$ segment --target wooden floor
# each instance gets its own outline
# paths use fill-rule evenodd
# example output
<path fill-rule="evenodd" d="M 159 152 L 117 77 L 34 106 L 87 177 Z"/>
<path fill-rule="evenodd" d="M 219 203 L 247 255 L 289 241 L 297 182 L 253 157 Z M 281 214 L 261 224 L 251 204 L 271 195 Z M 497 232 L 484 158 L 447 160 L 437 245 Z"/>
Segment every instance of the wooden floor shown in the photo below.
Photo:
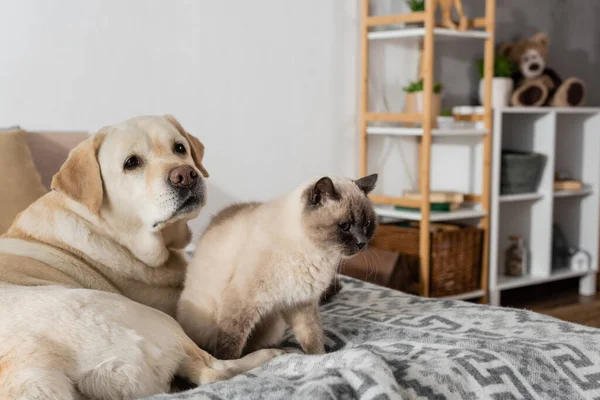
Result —
<path fill-rule="evenodd" d="M 540 285 L 531 288 L 517 289 L 511 291 L 507 291 L 502 297 L 502 305 L 512 307 L 523 308 L 545 314 L 567 321 L 589 326 L 600 328 L 600 295 L 588 296 L 580 296 L 578 293 L 578 281 L 575 279 L 562 282 L 558 282 L 550 284 Z"/>

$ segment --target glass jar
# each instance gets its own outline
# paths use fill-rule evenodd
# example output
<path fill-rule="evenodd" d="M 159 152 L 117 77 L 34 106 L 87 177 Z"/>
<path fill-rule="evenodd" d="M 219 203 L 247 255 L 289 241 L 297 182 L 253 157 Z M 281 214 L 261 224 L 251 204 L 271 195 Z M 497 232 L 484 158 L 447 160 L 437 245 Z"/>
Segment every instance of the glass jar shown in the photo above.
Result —
<path fill-rule="evenodd" d="M 510 244 L 505 253 L 505 274 L 511 276 L 523 276 L 528 274 L 528 253 L 523 239 L 519 236 L 510 236 L 509 239 Z"/>

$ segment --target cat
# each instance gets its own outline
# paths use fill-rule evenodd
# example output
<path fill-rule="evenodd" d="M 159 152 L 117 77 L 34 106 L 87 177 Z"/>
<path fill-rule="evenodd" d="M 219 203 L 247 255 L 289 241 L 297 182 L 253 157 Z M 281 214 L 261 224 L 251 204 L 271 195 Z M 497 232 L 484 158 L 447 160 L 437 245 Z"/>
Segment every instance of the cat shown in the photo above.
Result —
<path fill-rule="evenodd" d="M 188 266 L 183 292 L 178 303 L 177 318 L 187 334 L 200 346 L 219 358 L 231 359 L 240 357 L 243 353 L 280 342 L 287 324 L 291 327 L 303 351 L 309 354 L 324 354 L 324 335 L 318 309 L 319 299 L 330 285 L 342 260 L 352 256 L 364 249 L 373 235 L 377 226 L 377 218 L 367 194 L 375 188 L 377 173 L 357 180 L 325 177 L 301 186 L 288 195 L 270 202 L 239 204 L 228 207 L 215 216 L 200 240 L 194 257 Z"/>

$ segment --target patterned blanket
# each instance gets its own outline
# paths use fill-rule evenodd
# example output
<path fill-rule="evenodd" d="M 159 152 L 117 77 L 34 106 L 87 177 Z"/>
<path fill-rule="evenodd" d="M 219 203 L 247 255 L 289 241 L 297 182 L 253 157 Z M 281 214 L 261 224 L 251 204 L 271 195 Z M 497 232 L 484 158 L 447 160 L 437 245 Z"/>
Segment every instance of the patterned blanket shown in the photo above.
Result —
<path fill-rule="evenodd" d="M 230 380 L 207 385 L 177 394 L 152 396 L 152 400 L 205 399 L 420 399 L 563 399 L 568 400 L 600 398 L 600 330 L 564 322 L 528 311 L 477 305 L 465 302 L 419 298 L 347 278 L 342 278 L 343 290 L 321 309 L 327 336 L 328 354 L 323 356 L 289 354 L 276 358 L 262 367 Z M 287 346 L 296 345 L 288 338 Z"/>

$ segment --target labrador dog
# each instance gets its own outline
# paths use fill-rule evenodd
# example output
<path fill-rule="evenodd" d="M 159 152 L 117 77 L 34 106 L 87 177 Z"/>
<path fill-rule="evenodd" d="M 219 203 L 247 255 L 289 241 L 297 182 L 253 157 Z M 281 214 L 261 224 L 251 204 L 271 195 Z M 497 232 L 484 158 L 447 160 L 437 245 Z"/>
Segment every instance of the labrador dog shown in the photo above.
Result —
<path fill-rule="evenodd" d="M 52 190 L 18 215 L 9 231 L 0 238 L 0 399 L 46 400 L 91 399 L 131 399 L 168 391 L 173 376 L 177 374 L 199 384 L 225 379 L 258 366 L 282 352 L 274 349 L 260 350 L 237 360 L 219 361 L 192 343 L 173 318 L 184 279 L 186 262 L 181 251 L 191 237 L 186 221 L 196 216 L 205 202 L 204 177 L 209 176 L 202 163 L 204 148 L 200 141 L 186 132 L 172 115 L 137 118 L 104 128 L 72 150 L 67 160 L 52 181 Z"/>

